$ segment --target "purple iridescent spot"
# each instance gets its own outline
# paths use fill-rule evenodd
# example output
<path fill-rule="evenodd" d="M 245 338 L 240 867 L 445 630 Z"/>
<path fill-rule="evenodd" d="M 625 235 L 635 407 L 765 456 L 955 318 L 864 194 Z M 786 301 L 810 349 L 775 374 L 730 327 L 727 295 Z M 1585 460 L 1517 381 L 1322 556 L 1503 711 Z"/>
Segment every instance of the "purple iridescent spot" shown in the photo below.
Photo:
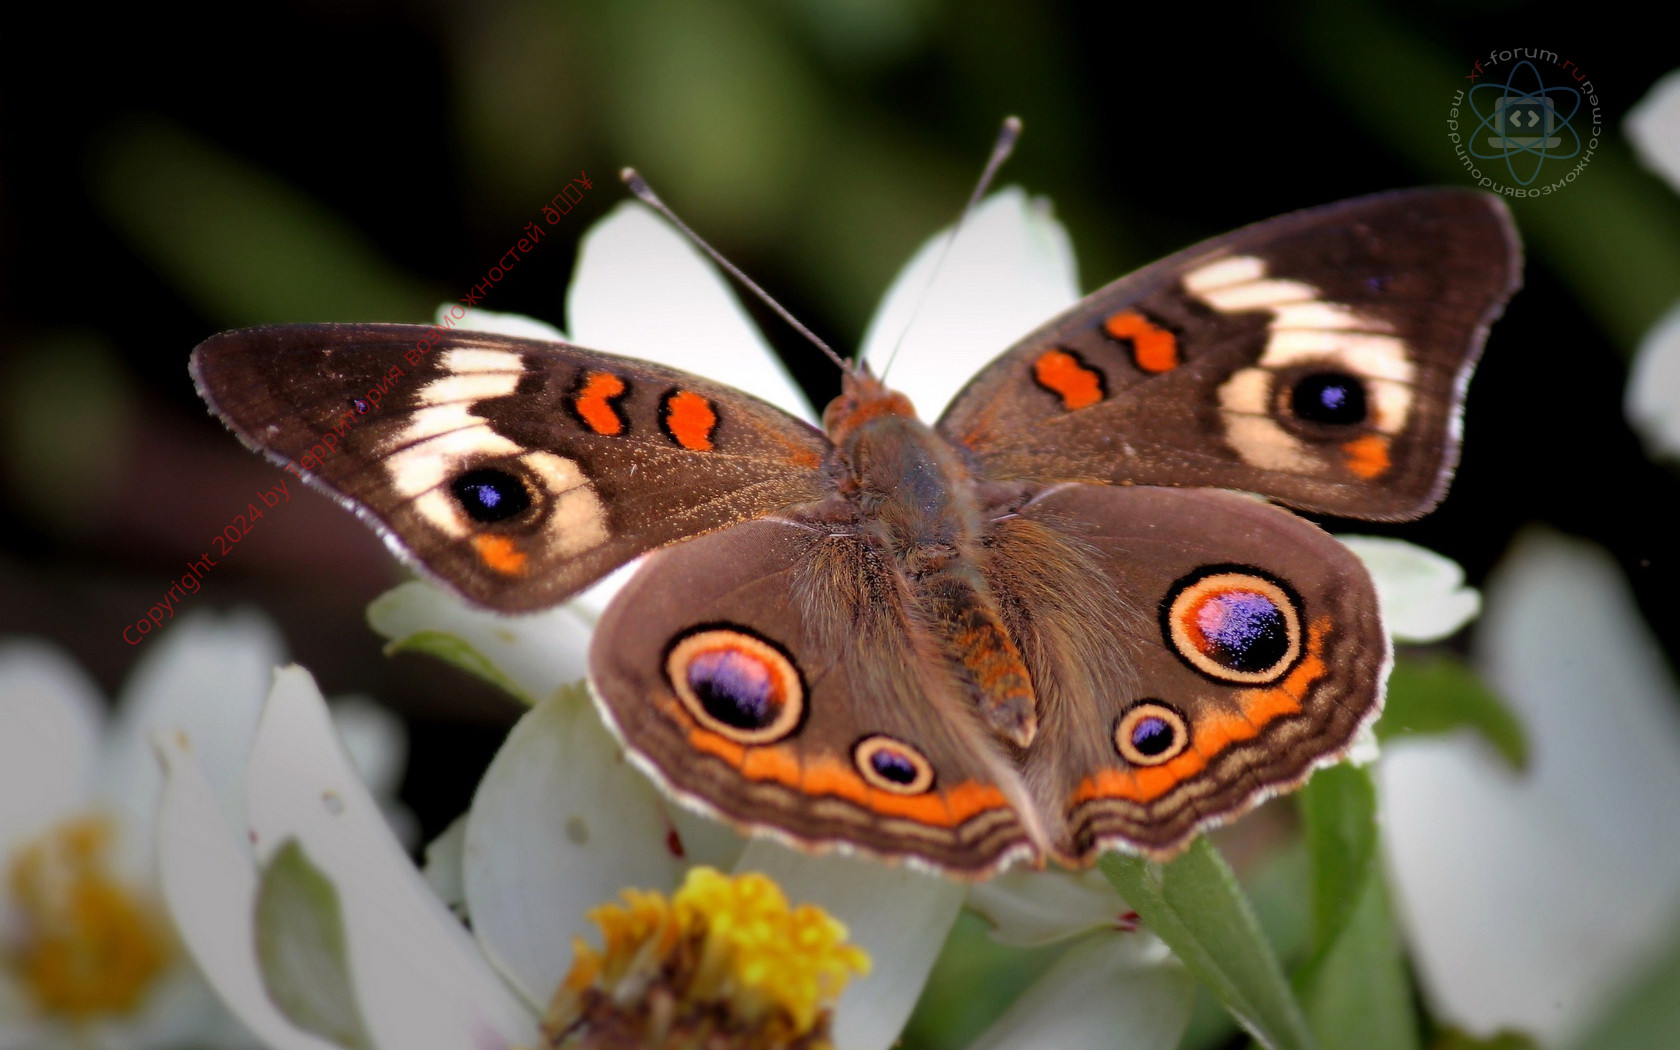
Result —
<path fill-rule="evenodd" d="M 874 771 L 884 779 L 896 784 L 907 785 L 914 783 L 917 778 L 919 771 L 915 764 L 904 754 L 882 746 L 871 753 L 868 760 Z"/>
<path fill-rule="evenodd" d="M 689 662 L 686 671 L 688 684 L 706 712 L 723 724 L 739 730 L 760 730 L 774 722 L 784 703 L 770 669 L 757 657 L 738 650 L 713 649 L 696 654 Z"/>
<path fill-rule="evenodd" d="M 1233 670 L 1245 673 L 1262 673 L 1274 668 L 1289 652 L 1288 626 L 1284 614 L 1266 594 L 1243 589 L 1231 589 L 1210 594 L 1197 603 L 1192 615 L 1195 631 L 1192 635 L 1200 634 L 1200 647 L 1206 656 Z"/>
<path fill-rule="evenodd" d="M 1173 727 L 1167 720 L 1158 716 L 1150 715 L 1138 719 L 1133 725 L 1131 731 L 1131 741 L 1134 748 L 1143 755 L 1153 757 L 1163 754 L 1173 746 L 1175 734 Z"/>

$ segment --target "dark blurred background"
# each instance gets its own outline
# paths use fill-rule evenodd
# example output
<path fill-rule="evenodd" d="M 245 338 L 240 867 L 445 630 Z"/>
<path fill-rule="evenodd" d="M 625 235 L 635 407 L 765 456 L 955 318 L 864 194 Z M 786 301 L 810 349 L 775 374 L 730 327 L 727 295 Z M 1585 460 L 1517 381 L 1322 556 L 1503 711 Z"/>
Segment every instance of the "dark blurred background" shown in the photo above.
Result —
<path fill-rule="evenodd" d="M 1403 536 L 1455 557 L 1478 583 L 1520 526 L 1536 519 L 1604 544 L 1619 559 L 1673 662 L 1680 653 L 1680 562 L 1675 556 L 1680 475 L 1647 459 L 1621 412 L 1627 364 L 1642 332 L 1680 295 L 1680 197 L 1635 162 L 1620 134 L 1621 117 L 1676 60 L 1671 34 L 1629 3 L 1298 3 L 1218 7 L 1165 0 L 1109 8 L 1003 0 L 699 0 L 515 0 L 478 4 L 307 1 L 195 12 L 37 5 L 32 25 L 8 25 L 0 86 L 0 634 L 35 633 L 59 642 L 113 692 L 143 650 L 121 636 L 278 474 L 205 414 L 185 371 L 189 349 L 214 331 L 265 321 L 418 320 L 468 292 L 568 180 L 586 171 L 595 188 L 482 303 L 559 323 L 578 236 L 626 195 L 614 173 L 634 163 L 685 218 L 829 341 L 854 347 L 877 300 L 913 248 L 957 215 L 1003 115 L 1020 114 L 1027 132 L 1000 180 L 1050 197 L 1073 238 L 1086 291 L 1162 254 L 1249 221 L 1374 190 L 1427 183 L 1467 185 L 1446 138 L 1447 107 L 1491 49 L 1543 46 L 1585 68 L 1601 97 L 1605 135 L 1583 174 L 1561 193 L 1513 206 L 1528 245 L 1527 285 L 1496 329 L 1471 390 L 1463 466 L 1444 506 L 1419 524 L 1356 529 Z M 517 707 L 492 689 L 421 656 L 383 657 L 364 605 L 402 575 L 375 536 L 317 494 L 307 492 L 258 521 L 182 608 L 214 610 L 251 602 L 271 614 L 327 692 L 367 691 L 408 717 L 415 741 L 405 795 L 429 836 L 458 812 Z M 750 306 L 819 406 L 838 388 L 837 375 L 806 343 Z"/>

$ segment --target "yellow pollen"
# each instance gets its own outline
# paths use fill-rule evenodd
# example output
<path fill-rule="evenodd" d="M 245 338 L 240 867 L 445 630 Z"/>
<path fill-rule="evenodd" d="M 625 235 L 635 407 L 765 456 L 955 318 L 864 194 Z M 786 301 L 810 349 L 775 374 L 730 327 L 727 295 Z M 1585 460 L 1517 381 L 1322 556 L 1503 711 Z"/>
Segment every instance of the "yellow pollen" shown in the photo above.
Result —
<path fill-rule="evenodd" d="M 76 1021 L 136 1011 L 154 980 L 166 969 L 175 950 L 165 925 L 134 889 L 118 881 L 109 870 L 113 828 L 105 818 L 89 815 L 67 821 L 16 851 L 9 864 L 5 888 L 18 921 L 19 935 L 0 947 L 0 965 L 15 975 L 41 1013 Z"/>
<path fill-rule="evenodd" d="M 587 1027 L 623 1033 L 627 1025 L 642 1031 L 646 1046 L 684 1045 L 708 1026 L 726 1020 L 731 1031 L 753 1033 L 739 1045 L 781 1046 L 826 1026 L 831 1008 L 853 974 L 867 974 L 870 960 L 860 947 L 845 943 L 846 927 L 813 904 L 790 907 L 780 887 L 757 872 L 731 877 L 709 868 L 695 868 L 669 901 L 657 893 L 626 889 L 622 904 L 606 904 L 589 912 L 603 933 L 604 949 L 598 952 L 581 940 L 575 943 L 576 960 L 545 1016 L 544 1026 L 558 1045 L 592 1046 Z M 824 1030 L 810 1045 L 827 1045 Z M 624 1001 L 629 991 L 638 1001 Z"/>

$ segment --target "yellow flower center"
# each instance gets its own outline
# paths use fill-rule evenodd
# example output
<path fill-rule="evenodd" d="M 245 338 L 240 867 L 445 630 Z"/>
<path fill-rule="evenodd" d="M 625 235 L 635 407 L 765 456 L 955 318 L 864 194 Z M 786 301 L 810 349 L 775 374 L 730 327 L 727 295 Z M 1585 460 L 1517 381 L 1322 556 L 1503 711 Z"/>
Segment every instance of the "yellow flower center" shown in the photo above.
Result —
<path fill-rule="evenodd" d="M 92 815 L 68 820 L 13 853 L 5 886 L 11 901 L 0 898 L 15 913 L 17 934 L 0 947 L 0 963 L 14 974 L 40 1013 L 79 1022 L 100 1015 L 135 1011 L 149 987 L 170 963 L 174 948 L 166 926 L 134 889 L 118 881 L 109 869 L 113 830 L 108 820 Z"/>
<path fill-rule="evenodd" d="M 548 1045 L 569 1048 L 722 1046 L 752 1048 L 829 1046 L 827 1032 L 832 1006 L 853 974 L 867 974 L 870 960 L 859 947 L 845 943 L 846 927 L 813 904 L 790 907 L 781 889 L 768 877 L 754 873 L 730 877 L 708 868 L 695 868 L 668 902 L 660 893 L 625 890 L 623 905 L 606 904 L 589 913 L 603 933 L 604 949 L 598 952 L 580 938 L 575 944 L 576 960 L 545 1015 L 543 1029 Z"/>

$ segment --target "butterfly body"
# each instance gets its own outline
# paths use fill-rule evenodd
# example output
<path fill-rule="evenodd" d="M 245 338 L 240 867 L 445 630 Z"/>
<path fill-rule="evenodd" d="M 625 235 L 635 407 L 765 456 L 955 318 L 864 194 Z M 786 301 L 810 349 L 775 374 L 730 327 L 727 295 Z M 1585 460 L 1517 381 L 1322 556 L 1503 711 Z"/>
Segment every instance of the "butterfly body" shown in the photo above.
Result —
<path fill-rule="evenodd" d="M 817 429 L 729 387 L 676 370 L 564 344 L 453 330 L 422 355 L 401 353 L 427 330 L 378 324 L 251 329 L 209 339 L 193 356 L 199 390 L 245 441 L 302 471 L 373 523 L 416 565 L 476 603 L 510 614 L 552 605 L 639 554 L 648 558 L 602 616 L 591 645 L 589 677 L 603 714 L 641 766 L 686 803 L 814 850 L 846 846 L 975 878 L 1020 859 L 1084 865 L 1114 846 L 1170 857 L 1199 830 L 1241 813 L 1340 756 L 1380 709 L 1389 651 L 1369 574 L 1347 549 L 1306 520 L 1249 492 L 1301 509 L 1370 518 L 1416 517 L 1438 500 L 1456 457 L 1462 391 L 1489 324 L 1517 284 L 1518 245 L 1498 199 L 1455 191 L 1413 191 L 1365 198 L 1264 222 L 1180 253 L 1103 289 L 1019 342 L 979 373 L 932 425 L 918 420 L 908 399 L 856 368 Z M 324 450 L 318 435 L 400 359 L 412 366 L 384 402 Z"/>

